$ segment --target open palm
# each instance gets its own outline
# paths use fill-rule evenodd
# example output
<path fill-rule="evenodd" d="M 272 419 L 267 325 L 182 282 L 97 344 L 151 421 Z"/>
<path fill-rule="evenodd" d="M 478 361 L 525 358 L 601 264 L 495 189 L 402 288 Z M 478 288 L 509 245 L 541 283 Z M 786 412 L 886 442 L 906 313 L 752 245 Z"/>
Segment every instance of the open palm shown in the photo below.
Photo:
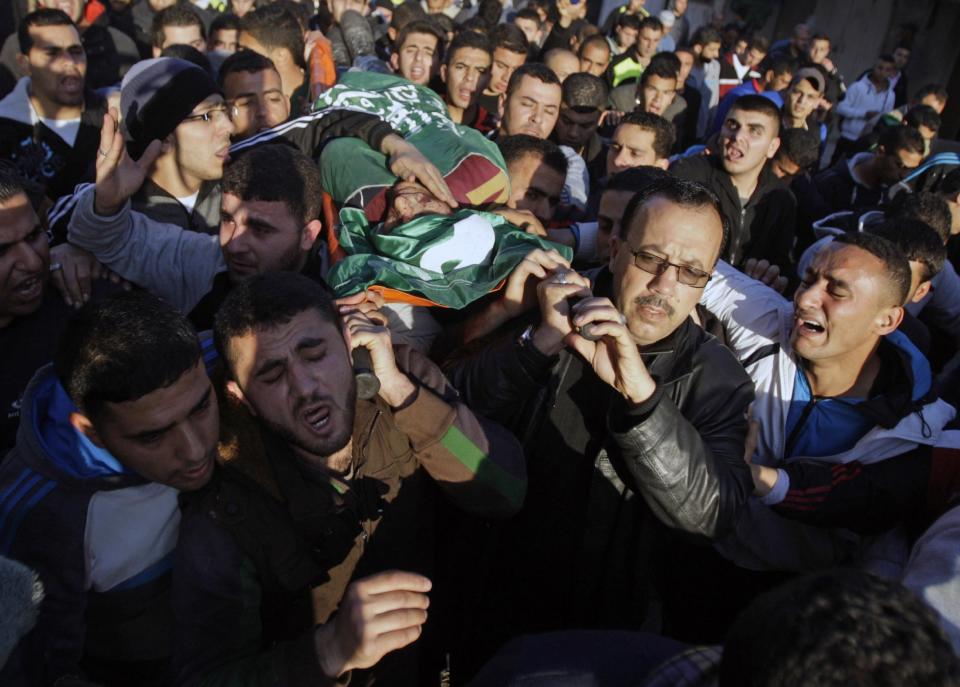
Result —
<path fill-rule="evenodd" d="M 95 208 L 97 213 L 104 216 L 115 214 L 123 205 L 142 185 L 151 167 L 161 152 L 162 145 L 159 140 L 153 140 L 138 160 L 134 160 L 127 154 L 124 140 L 119 128 L 119 117 L 116 109 L 111 108 L 104 116 L 96 165 L 96 185 Z"/>

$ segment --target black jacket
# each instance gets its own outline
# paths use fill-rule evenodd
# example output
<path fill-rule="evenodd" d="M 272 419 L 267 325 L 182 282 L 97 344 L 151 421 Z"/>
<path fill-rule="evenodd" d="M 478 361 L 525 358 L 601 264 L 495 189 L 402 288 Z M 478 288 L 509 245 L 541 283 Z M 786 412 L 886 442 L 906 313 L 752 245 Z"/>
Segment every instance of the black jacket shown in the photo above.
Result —
<path fill-rule="evenodd" d="M 727 262 L 739 266 L 748 258 L 765 259 L 778 266 L 789 275 L 793 270 L 790 255 L 794 240 L 794 229 L 797 211 L 796 200 L 792 193 L 775 175 L 767 163 L 762 170 L 755 190 L 745 206 L 741 204 L 738 192 L 717 155 L 680 158 L 671 167 L 669 171 L 680 178 L 699 182 L 714 192 L 718 197 L 730 227 L 730 236 L 722 256 Z"/>
<path fill-rule="evenodd" d="M 753 399 L 752 383 L 728 350 L 688 319 L 670 336 L 643 351 L 643 358 L 658 386 L 652 398 L 632 408 L 578 356 L 567 349 L 550 359 L 511 335 L 464 358 L 449 362 L 447 372 L 465 400 L 478 412 L 509 425 L 521 439 L 528 457 L 528 498 L 519 516 L 501 533 L 499 547 L 492 557 L 495 568 L 484 603 L 512 633 L 575 626 L 638 627 L 645 611 L 644 586 L 652 557 L 646 546 L 651 532 L 663 534 L 655 520 L 703 541 L 729 531 L 753 487 L 743 456 L 746 424 L 743 413 Z M 611 274 L 605 268 L 598 272 L 595 294 L 609 295 Z"/>

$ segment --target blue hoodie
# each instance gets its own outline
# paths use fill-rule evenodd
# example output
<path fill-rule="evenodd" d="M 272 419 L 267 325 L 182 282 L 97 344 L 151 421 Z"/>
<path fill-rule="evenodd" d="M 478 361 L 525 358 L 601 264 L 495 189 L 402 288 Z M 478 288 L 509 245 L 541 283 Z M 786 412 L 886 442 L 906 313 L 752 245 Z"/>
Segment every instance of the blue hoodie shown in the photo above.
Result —
<path fill-rule="evenodd" d="M 48 365 L 37 372 L 25 393 L 17 445 L 0 466 L 0 553 L 35 569 L 46 591 L 36 627 L 27 635 L 0 674 L 1 684 L 51 684 L 64 675 L 82 675 L 79 665 L 85 655 L 96 662 L 149 663 L 151 677 L 159 682 L 166 676 L 162 664 L 170 656 L 172 616 L 169 600 L 170 573 L 180 518 L 176 489 L 147 481 L 125 468 L 116 458 L 78 432 L 68 420 L 75 407 Z"/>

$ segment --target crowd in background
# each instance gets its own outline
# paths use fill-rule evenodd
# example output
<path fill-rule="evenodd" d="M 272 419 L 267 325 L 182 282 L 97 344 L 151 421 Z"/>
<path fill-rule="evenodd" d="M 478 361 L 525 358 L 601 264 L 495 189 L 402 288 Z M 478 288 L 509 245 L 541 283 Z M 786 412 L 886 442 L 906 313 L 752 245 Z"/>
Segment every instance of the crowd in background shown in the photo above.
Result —
<path fill-rule="evenodd" d="M 842 74 L 814 17 L 774 41 L 732 11 L 696 26 L 683 0 L 654 12 L 637 0 L 612 8 L 581 0 L 17 0 L 8 9 L 17 26 L 0 51 L 0 683 L 13 686 L 602 685 L 960 685 L 960 198 L 960 149 L 940 135 L 947 88 L 908 69 L 916 44 L 898 43 L 858 74 Z"/>

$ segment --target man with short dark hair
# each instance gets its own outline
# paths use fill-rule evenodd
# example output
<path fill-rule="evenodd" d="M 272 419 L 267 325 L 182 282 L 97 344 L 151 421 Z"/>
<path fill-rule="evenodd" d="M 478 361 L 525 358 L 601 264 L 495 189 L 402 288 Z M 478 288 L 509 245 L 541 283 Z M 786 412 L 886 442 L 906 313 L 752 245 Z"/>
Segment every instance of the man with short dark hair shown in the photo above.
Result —
<path fill-rule="evenodd" d="M 560 201 L 567 172 L 567 160 L 560 148 L 551 141 L 523 134 L 502 138 L 498 144 L 505 161 L 511 184 L 511 194 L 508 204 L 512 208 L 529 211 L 545 226 L 550 225 Z"/>
<path fill-rule="evenodd" d="M 230 13 L 224 13 L 214 18 L 210 25 L 207 51 L 211 53 L 233 54 L 238 48 L 238 40 L 241 27 L 240 18 Z"/>
<path fill-rule="evenodd" d="M 820 153 L 820 141 L 815 133 L 804 129 L 794 128 L 782 130 L 780 134 L 781 144 L 771 161 L 771 169 L 777 177 L 789 184 L 797 175 L 808 174 L 816 169 Z"/>
<path fill-rule="evenodd" d="M 448 47 L 444 63 L 440 68 L 440 75 L 445 87 L 444 97 L 451 120 L 456 123 L 471 127 L 485 134 L 493 130 L 496 126 L 497 112 L 488 112 L 478 101 L 490 79 L 492 56 L 490 43 L 486 37 L 475 32 L 465 31 L 457 35 Z"/>
<path fill-rule="evenodd" d="M 735 265 L 740 265 L 749 258 L 765 259 L 788 275 L 792 273 L 793 228 L 796 214 L 796 200 L 784 183 L 777 178 L 768 163 L 779 148 L 780 111 L 770 100 L 759 95 L 744 95 L 733 104 L 722 127 L 717 152 L 711 155 L 680 158 L 671 167 L 671 172 L 682 178 L 701 182 L 717 194 L 731 225 L 731 239 L 724 252 L 724 259 Z"/>
<path fill-rule="evenodd" d="M 586 163 L 592 186 L 605 174 L 606 147 L 597 132 L 600 120 L 607 105 L 607 87 L 602 78 L 585 73 L 575 73 L 563 82 L 561 107 L 555 130 L 555 139 L 560 144 L 572 148 Z"/>
<path fill-rule="evenodd" d="M 202 52 L 207 52 L 206 33 L 203 22 L 198 13 L 188 4 L 176 4 L 157 13 L 153 18 L 152 33 L 153 57 L 159 57 L 163 50 L 172 45 L 188 45 Z"/>
<path fill-rule="evenodd" d="M 608 43 L 611 53 L 611 60 L 631 50 L 635 45 L 639 31 L 641 22 L 641 18 L 634 14 L 622 14 L 617 18 L 612 31 L 608 33 Z"/>
<path fill-rule="evenodd" d="M 86 87 L 87 58 L 77 28 L 65 13 L 54 9 L 41 9 L 28 14 L 21 22 L 17 35 L 20 53 L 16 59 L 26 75 L 18 81 L 13 91 L 0 101 L 0 157 L 11 161 L 23 177 L 41 186 L 48 197 L 55 199 L 69 192 L 78 183 L 92 179 L 98 139 L 97 132 L 105 107 L 104 100 Z"/>
<path fill-rule="evenodd" d="M 753 398 L 749 381 L 728 351 L 689 318 L 725 239 L 724 221 L 715 196 L 698 184 L 666 177 L 635 195 L 626 208 L 620 233 L 611 237 L 609 265 L 584 277 L 553 261 L 532 267 L 526 290 L 500 298 L 506 310 L 533 311 L 486 342 L 482 349 L 448 364 L 450 377 L 468 403 L 481 412 L 508 423 L 525 441 L 530 479 L 525 507 L 501 534 L 494 574 L 482 599 L 484 633 L 497 631 L 476 640 L 495 644 L 505 629 L 512 634 L 574 626 L 638 626 L 646 615 L 645 588 L 652 567 L 672 567 L 662 556 L 652 559 L 641 548 L 641 533 L 652 526 L 670 540 L 677 531 L 712 540 L 732 528 L 750 489 L 742 454 L 746 425 L 742 413 Z"/>
<path fill-rule="evenodd" d="M 352 670 L 372 668 L 374 675 L 419 685 L 417 651 L 383 656 L 416 640 L 425 621 L 429 579 L 397 570 L 415 570 L 429 575 L 435 570 L 434 507 L 438 489 L 466 512 L 486 517 L 507 517 L 518 510 L 525 492 L 525 474 L 519 442 L 505 430 L 472 414 L 433 362 L 404 346 L 394 346 L 381 313 L 338 308 L 324 287 L 300 275 L 274 272 L 245 281 L 230 294 L 216 316 L 215 341 L 226 371 L 224 434 L 237 440 L 223 450 L 211 486 L 186 503 L 177 555 L 173 596 L 178 623 L 177 680 L 186 683 L 223 680 L 253 685 L 331 684 Z M 359 398 L 350 357 L 359 349 L 367 349 L 380 385 L 374 398 Z"/>
<path fill-rule="evenodd" d="M 609 261 L 611 236 L 620 236 L 622 224 L 626 209 L 634 195 L 649 184 L 660 180 L 668 174 L 662 167 L 642 165 L 611 174 L 607 179 L 601 192 L 597 211 L 596 234 L 596 262 L 602 265 Z"/>
<path fill-rule="evenodd" d="M 62 295 L 60 287 L 52 288 L 52 278 L 62 275 L 63 265 L 57 262 L 59 252 L 64 249 L 73 250 L 66 246 L 55 249 L 52 256 L 46 231 L 33 206 L 38 192 L 6 166 L 0 168 L 0 313 L 0 348 L 6 352 L 0 392 L 0 459 L 14 446 L 22 407 L 22 395 L 30 379 L 37 370 L 51 361 L 61 334 L 73 310 L 70 298 Z M 96 280 L 86 297 L 98 298 L 114 288 Z"/>
<path fill-rule="evenodd" d="M 290 101 L 283 93 L 281 77 L 270 59 L 250 50 L 240 50 L 226 58 L 220 68 L 218 81 L 234 127 L 232 140 L 239 141 L 276 126 L 287 120 L 290 114 Z"/>
<path fill-rule="evenodd" d="M 580 71 L 604 78 L 611 59 L 611 50 L 606 38 L 598 34 L 585 39 L 579 49 Z"/>
<path fill-rule="evenodd" d="M 620 86 L 609 93 L 613 110 L 626 113 L 640 111 L 666 117 L 676 109 L 672 107 L 676 98 L 678 81 L 681 64 L 679 59 L 675 54 L 662 52 L 653 57 L 636 84 L 628 83 Z"/>
<path fill-rule="evenodd" d="M 528 41 L 532 45 L 536 46 L 538 50 L 544 39 L 542 22 L 539 15 L 535 9 L 527 7 L 517 12 L 514 18 L 513 23 L 522 30 Z"/>
<path fill-rule="evenodd" d="M 665 170 L 669 164 L 669 154 L 674 142 L 674 130 L 672 125 L 660 116 L 643 112 L 631 112 L 622 119 L 615 131 L 608 149 L 606 160 L 606 177 L 631 168 L 643 166 L 655 166 Z"/>
<path fill-rule="evenodd" d="M 526 63 L 528 55 L 528 42 L 522 31 L 516 26 L 505 24 L 499 24 L 493 31 L 491 35 L 492 53 L 491 76 L 487 86 L 483 91 L 479 101 L 480 105 L 490 112 L 498 112 L 500 104 L 501 97 L 506 91 L 511 78 L 516 69 Z"/>
<path fill-rule="evenodd" d="M 818 110 L 825 112 L 830 110 L 843 97 L 847 88 L 841 73 L 829 56 L 832 47 L 830 37 L 824 33 L 816 33 L 810 39 L 805 58 L 800 63 L 802 67 L 812 67 L 820 71 L 825 80 L 825 87 L 822 99 Z"/>
<path fill-rule="evenodd" d="M 114 21 L 113 13 L 98 11 L 101 4 L 85 0 L 36 0 L 22 4 L 24 8 L 35 10 L 59 10 L 64 12 L 78 29 L 87 59 L 85 79 L 86 86 L 93 91 L 115 85 L 132 65 L 141 58 L 138 46 L 134 41 L 132 26 L 124 26 Z M 17 80 L 27 74 L 16 58 L 20 54 L 17 24 L 13 23 L 4 33 L 5 37 L 0 50 L 0 93 L 7 94 L 14 86 Z M 15 13 L 18 21 L 23 21 L 26 10 Z"/>
<path fill-rule="evenodd" d="M 655 17 L 650 16 L 643 19 L 640 23 L 635 44 L 631 46 L 612 60 L 608 69 L 608 81 L 612 88 L 616 88 L 622 84 L 636 82 L 657 51 L 657 47 L 664 31 L 663 24 Z"/>
<path fill-rule="evenodd" d="M 862 545 L 845 527 L 859 520 L 859 511 L 843 509 L 827 526 L 819 527 L 783 519 L 773 507 L 789 508 L 803 500 L 804 486 L 794 491 L 789 471 L 783 467 L 799 456 L 831 464 L 839 475 L 853 460 L 872 465 L 921 445 L 937 445 L 944 426 L 954 415 L 953 408 L 935 396 L 927 361 L 902 332 L 897 332 L 911 285 L 911 269 L 901 251 L 884 238 L 867 233 L 846 233 L 818 252 L 806 270 L 791 304 L 771 290 L 721 262 L 704 293 L 704 305 L 726 326 L 728 344 L 754 381 L 757 397 L 751 413 L 761 428 L 752 461 L 759 499 L 750 500 L 733 533 L 716 547 L 728 561 L 752 571 L 783 571 L 830 567 L 842 563 L 875 565 L 879 571 L 902 562 L 900 535 L 890 531 L 881 536 L 876 550 Z M 704 619 L 733 615 L 737 604 L 754 595 L 760 578 L 753 574 L 730 575 L 729 597 L 723 600 L 689 592 L 712 575 L 707 564 L 699 572 L 677 579 L 687 592 L 682 603 L 702 610 Z"/>
<path fill-rule="evenodd" d="M 271 59 L 280 74 L 283 86 L 283 93 L 291 101 L 291 112 L 296 117 L 307 112 L 309 108 L 309 80 L 304 52 L 303 32 L 296 18 L 280 5 L 265 5 L 245 14 L 242 20 L 239 46 L 259 53 Z"/>
<path fill-rule="evenodd" d="M 45 596 L 36 627 L 22 641 L 1 675 L 5 684 L 50 685 L 80 679 L 106 685 L 169 685 L 173 635 L 170 595 L 170 572 L 180 519 L 178 492 L 201 488 L 212 476 L 219 429 L 217 399 L 204 366 L 197 335 L 184 317 L 152 295 L 135 291 L 86 306 L 67 326 L 52 364 L 38 371 L 27 390 L 17 446 L 0 467 L 5 512 L 18 514 L 0 524 L 5 554 L 36 570 Z"/>
<path fill-rule="evenodd" d="M 870 209 L 876 209 L 887 201 L 886 194 L 888 189 L 902 180 L 910 170 L 915 169 L 922 160 L 924 152 L 924 142 L 919 132 L 909 127 L 900 126 L 889 129 L 882 134 L 874 151 L 859 153 L 848 159 L 840 159 L 830 168 L 816 175 L 815 184 L 830 212 L 849 210 L 860 212 Z"/>
<path fill-rule="evenodd" d="M 443 56 L 444 36 L 432 20 L 414 20 L 406 25 L 399 33 L 395 43 L 395 47 L 390 59 L 390 64 L 395 73 L 418 85 L 426 86 L 436 74 L 440 62 Z"/>
<path fill-rule="evenodd" d="M 551 70 L 541 63 L 529 63 L 521 66 L 512 75 L 507 89 L 500 99 L 500 125 L 496 138 L 524 134 L 544 139 L 550 138 L 558 120 L 562 101 L 562 88 L 558 78 Z M 567 174 L 561 199 L 562 203 L 582 208 L 586 205 L 590 181 L 585 161 L 570 147 L 563 145 L 561 149 L 568 162 Z"/>

